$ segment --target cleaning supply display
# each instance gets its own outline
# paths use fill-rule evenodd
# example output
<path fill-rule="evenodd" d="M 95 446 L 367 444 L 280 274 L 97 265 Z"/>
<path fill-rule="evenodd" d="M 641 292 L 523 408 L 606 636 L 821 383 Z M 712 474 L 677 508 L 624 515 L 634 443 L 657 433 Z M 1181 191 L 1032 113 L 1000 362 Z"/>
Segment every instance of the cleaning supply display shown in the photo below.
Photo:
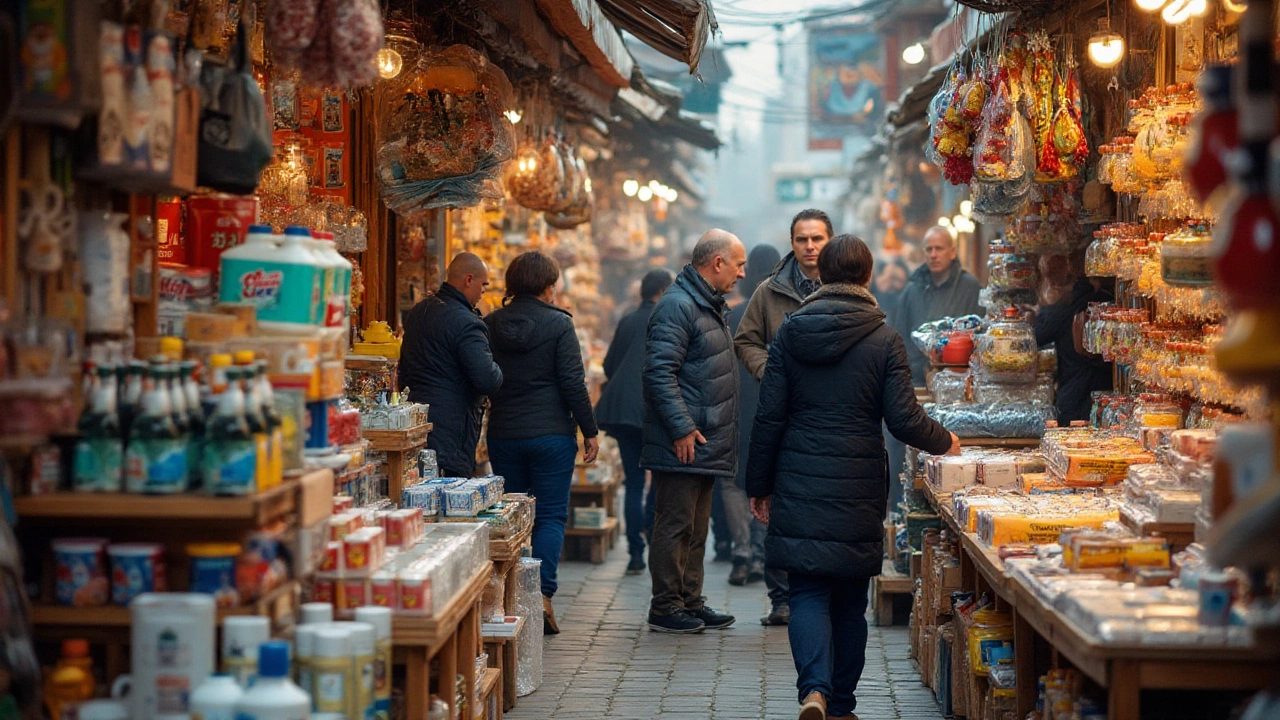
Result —
<path fill-rule="evenodd" d="M 289 677 L 290 662 L 289 645 L 282 641 L 271 641 L 261 645 L 258 652 L 259 662 L 257 681 L 243 696 L 237 705 L 236 720 L 308 720 L 310 716 L 311 699 L 307 692 L 292 682 Z"/>
<path fill-rule="evenodd" d="M 232 608 L 240 603 L 240 592 L 237 585 L 237 573 L 236 564 L 242 548 L 239 543 L 199 543 L 188 545 L 186 549 L 190 564 L 190 592 L 211 595 L 219 608 Z"/>
<path fill-rule="evenodd" d="M 148 381 L 142 397 L 141 415 L 132 421 L 125 458 L 125 483 L 127 491 L 154 494 L 179 494 L 187 491 L 189 479 L 189 436 L 180 430 L 174 419 L 174 408 L 169 390 L 173 371 L 165 365 L 155 364 L 148 371 Z"/>
<path fill-rule="evenodd" d="M 215 605 L 211 596 L 195 593 L 148 593 L 136 597 L 131 605 L 131 644 L 132 666 L 130 698 L 134 720 L 175 720 L 189 716 L 191 694 L 214 670 L 215 642 Z"/>
<path fill-rule="evenodd" d="M 219 294 L 219 302 L 242 302 L 251 304 L 256 308 L 259 326 L 268 330 L 287 333 L 310 332 L 321 322 L 322 276 L 323 269 L 318 258 L 308 245 L 311 240 L 309 229 L 294 226 L 287 228 L 280 246 L 276 247 L 269 239 L 270 227 L 254 225 L 244 245 L 225 252 L 220 258 L 221 268 Z"/>

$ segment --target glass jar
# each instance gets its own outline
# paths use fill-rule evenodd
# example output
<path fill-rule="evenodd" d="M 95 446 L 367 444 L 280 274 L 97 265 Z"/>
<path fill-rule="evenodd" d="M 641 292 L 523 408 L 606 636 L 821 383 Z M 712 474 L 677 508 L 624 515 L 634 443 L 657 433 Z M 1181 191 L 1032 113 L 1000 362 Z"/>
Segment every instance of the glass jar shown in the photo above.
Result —
<path fill-rule="evenodd" d="M 1036 288 L 1037 272 L 1036 264 L 1026 256 L 1012 252 L 1012 248 L 1006 245 L 993 245 L 989 261 L 989 286 L 997 290 L 1024 290 Z"/>
<path fill-rule="evenodd" d="M 977 338 L 975 351 L 977 370 L 982 379 L 996 382 L 1027 383 L 1034 382 L 1039 360 L 1039 354 L 1034 332 L 1030 324 L 1016 309 L 1010 308 L 1003 317 L 991 324 L 987 331 Z"/>
<path fill-rule="evenodd" d="M 1161 252 L 1161 276 L 1165 283 L 1177 287 L 1201 287 L 1213 284 L 1213 243 L 1211 234 L 1207 225 L 1200 223 L 1189 223 L 1188 225 L 1165 238 Z"/>

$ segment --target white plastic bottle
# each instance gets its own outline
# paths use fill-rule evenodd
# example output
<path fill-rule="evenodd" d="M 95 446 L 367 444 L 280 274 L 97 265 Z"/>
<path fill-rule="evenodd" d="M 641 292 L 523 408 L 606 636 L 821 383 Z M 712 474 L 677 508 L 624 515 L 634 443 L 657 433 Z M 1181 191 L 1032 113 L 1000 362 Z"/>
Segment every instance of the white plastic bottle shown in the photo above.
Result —
<path fill-rule="evenodd" d="M 296 683 L 307 692 L 311 692 L 313 687 L 313 681 L 311 663 L 314 651 L 316 633 L 323 625 L 317 624 L 301 624 L 296 628 L 294 638 L 294 678 Z"/>
<path fill-rule="evenodd" d="M 257 307 L 259 326 L 267 331 L 287 334 L 312 333 L 320 322 L 321 274 L 320 261 L 308 246 L 311 240 L 309 230 L 298 227 L 288 227 L 278 249 L 263 226 L 255 226 L 243 245 L 223 253 L 220 259 L 219 301 L 224 302 L 247 302 Z"/>
<path fill-rule="evenodd" d="M 316 241 L 316 253 L 326 265 L 326 290 L 327 296 L 326 305 L 341 306 L 341 320 L 336 322 L 331 317 L 326 324 L 331 326 L 346 325 L 349 315 L 349 301 L 353 271 L 352 264 L 337 251 L 333 233 L 329 232 L 318 232 L 314 234 Z"/>
<path fill-rule="evenodd" d="M 310 720 L 311 699 L 309 695 L 289 679 L 289 645 L 282 641 L 272 641 L 263 644 L 259 650 L 259 668 L 257 681 L 243 696 L 237 706 L 236 720 Z"/>
<path fill-rule="evenodd" d="M 333 621 L 333 604 L 325 602 L 309 602 L 301 605 L 300 619 L 298 623 L 303 624 L 329 623 Z"/>
<path fill-rule="evenodd" d="M 330 624 L 317 630 L 311 663 L 314 707 L 319 712 L 350 713 L 352 706 L 352 694 L 356 692 L 353 674 L 354 664 L 350 631 Z"/>
<path fill-rule="evenodd" d="M 268 618 L 257 616 L 232 616 L 224 619 L 221 646 L 222 672 L 233 677 L 242 688 L 248 688 L 256 677 L 259 647 L 270 639 L 270 622 Z"/>
<path fill-rule="evenodd" d="M 245 692 L 233 676 L 226 674 L 218 674 L 211 676 L 198 686 L 191 696 L 190 707 L 192 720 L 236 720 L 237 708 Z"/>
<path fill-rule="evenodd" d="M 357 622 L 336 622 L 330 626 L 346 630 L 350 633 L 352 657 L 352 689 L 348 692 L 350 717 L 365 720 L 373 720 L 375 711 L 375 701 L 374 696 L 377 635 L 376 627 L 371 623 L 355 621 Z"/>
<path fill-rule="evenodd" d="M 370 623 L 376 630 L 376 640 L 374 670 L 374 707 L 375 717 L 382 718 L 390 717 L 391 705 L 392 640 L 391 636 L 392 622 L 392 612 L 390 608 L 374 606 L 356 608 L 355 617 L 357 622 Z"/>

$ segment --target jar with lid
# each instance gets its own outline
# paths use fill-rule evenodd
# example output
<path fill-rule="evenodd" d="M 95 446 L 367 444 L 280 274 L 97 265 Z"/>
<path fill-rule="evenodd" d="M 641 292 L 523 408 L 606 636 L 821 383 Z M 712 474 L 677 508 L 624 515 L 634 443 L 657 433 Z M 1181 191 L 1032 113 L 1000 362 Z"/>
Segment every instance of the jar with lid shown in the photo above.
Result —
<path fill-rule="evenodd" d="M 1035 334 L 1029 322 L 1015 308 L 1009 308 L 1001 318 L 993 323 L 975 342 L 976 368 L 981 379 L 997 382 L 1014 383 L 1029 383 L 1035 380 L 1039 357 Z"/>
<path fill-rule="evenodd" d="M 1161 251 L 1161 276 L 1166 284 L 1181 287 L 1201 287 L 1213 284 L 1213 241 L 1207 224 L 1200 222 L 1191 222 L 1181 229 L 1165 238 Z"/>
<path fill-rule="evenodd" d="M 1035 289 L 1037 276 L 1037 266 L 1026 256 L 1013 252 L 1012 247 L 1005 245 L 993 245 L 988 263 L 989 271 L 989 286 L 994 289 L 1005 290 Z"/>

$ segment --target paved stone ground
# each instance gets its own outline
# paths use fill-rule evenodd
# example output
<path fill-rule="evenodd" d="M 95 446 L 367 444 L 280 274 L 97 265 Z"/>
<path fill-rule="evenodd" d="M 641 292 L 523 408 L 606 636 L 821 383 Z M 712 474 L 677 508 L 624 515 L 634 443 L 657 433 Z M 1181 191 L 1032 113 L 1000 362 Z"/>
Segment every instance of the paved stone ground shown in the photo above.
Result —
<path fill-rule="evenodd" d="M 544 654 L 544 683 L 538 691 L 522 699 L 506 717 L 512 720 L 583 719 L 662 720 L 790 720 L 797 717 L 796 679 L 785 628 L 764 628 L 758 621 L 768 607 L 763 583 L 741 588 L 727 585 L 729 563 L 708 563 L 705 589 L 711 607 L 737 615 L 738 622 L 731 628 L 687 637 L 649 632 L 644 622 L 650 594 L 650 576 L 625 577 L 626 556 L 623 539 L 605 564 L 562 563 L 559 590 L 554 602 L 562 633 L 547 639 Z M 942 717 L 930 691 L 922 686 L 909 656 L 907 628 L 871 628 L 867 651 L 867 663 L 859 688 L 858 716 L 862 720 L 935 720 Z"/>

